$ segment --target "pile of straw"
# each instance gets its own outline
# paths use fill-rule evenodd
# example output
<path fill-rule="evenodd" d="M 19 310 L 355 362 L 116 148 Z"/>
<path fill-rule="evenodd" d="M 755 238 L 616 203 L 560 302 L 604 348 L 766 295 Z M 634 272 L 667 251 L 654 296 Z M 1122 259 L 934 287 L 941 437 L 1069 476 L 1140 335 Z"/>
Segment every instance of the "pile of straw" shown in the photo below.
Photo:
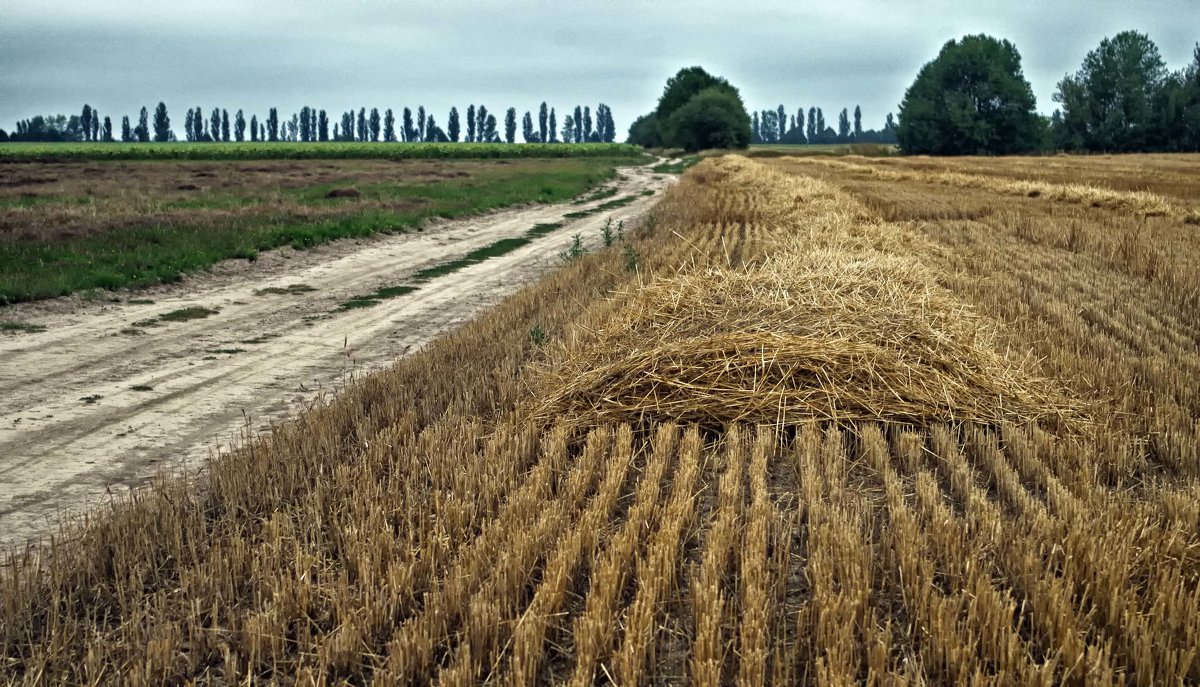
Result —
<path fill-rule="evenodd" d="M 936 284 L 935 278 L 915 259 L 831 248 L 785 252 L 749 270 L 717 268 L 673 275 L 622 293 L 564 342 L 535 377 L 536 419 L 584 426 L 600 422 L 674 421 L 718 425 L 736 421 L 786 425 L 803 422 L 871 420 L 912 423 L 963 421 L 990 424 L 1064 419 L 1073 414 L 1072 405 L 1029 375 L 1021 361 L 999 352 L 985 322 Z"/>

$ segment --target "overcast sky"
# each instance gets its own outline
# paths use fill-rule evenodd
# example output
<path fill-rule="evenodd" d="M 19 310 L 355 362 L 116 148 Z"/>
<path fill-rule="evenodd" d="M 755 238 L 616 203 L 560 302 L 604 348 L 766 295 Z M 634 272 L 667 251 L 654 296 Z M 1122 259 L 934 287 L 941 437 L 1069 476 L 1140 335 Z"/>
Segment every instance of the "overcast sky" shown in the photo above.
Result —
<path fill-rule="evenodd" d="M 1055 83 L 1105 37 L 1129 28 L 1149 33 L 1172 70 L 1187 64 L 1200 33 L 1200 0 L 1022 0 L 959 2 L 940 0 L 737 1 L 691 0 L 518 1 L 460 0 L 191 0 L 0 0 L 0 128 L 11 130 L 16 119 L 47 113 L 77 113 L 86 101 L 119 124 L 119 116 L 165 100 L 178 133 L 187 107 L 222 107 L 264 115 L 269 106 L 280 107 L 281 118 L 307 104 L 335 113 L 362 105 L 381 108 L 426 105 L 444 127 L 449 106 L 483 102 L 495 113 L 511 106 L 532 110 L 544 99 L 561 112 L 577 104 L 609 103 L 622 136 L 632 118 L 652 107 L 667 77 L 683 66 L 698 64 L 739 86 L 748 108 L 822 106 L 830 122 L 841 108 L 861 104 L 866 128 L 878 127 L 887 112 L 895 110 L 914 74 L 949 39 L 980 31 L 1015 42 L 1042 112 L 1050 113 Z"/>

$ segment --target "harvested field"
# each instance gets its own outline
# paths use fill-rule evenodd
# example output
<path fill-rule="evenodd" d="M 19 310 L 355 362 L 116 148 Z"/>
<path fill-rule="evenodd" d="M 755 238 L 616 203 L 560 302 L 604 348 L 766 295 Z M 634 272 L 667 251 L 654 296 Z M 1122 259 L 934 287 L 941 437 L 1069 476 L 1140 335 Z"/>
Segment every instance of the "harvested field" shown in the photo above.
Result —
<path fill-rule="evenodd" d="M 0 666 L 12 682 L 476 684 L 1188 684 L 1200 681 L 1200 323 L 1194 230 L 1176 214 L 1191 201 L 1172 196 L 1165 215 L 1049 194 L 1012 194 L 996 183 L 954 185 L 913 172 L 878 174 L 857 160 L 724 158 L 697 164 L 616 247 L 578 259 L 395 366 L 359 381 L 339 397 L 210 464 L 200 481 L 168 478 L 67 531 L 53 546 L 14 557 L 0 576 Z"/>

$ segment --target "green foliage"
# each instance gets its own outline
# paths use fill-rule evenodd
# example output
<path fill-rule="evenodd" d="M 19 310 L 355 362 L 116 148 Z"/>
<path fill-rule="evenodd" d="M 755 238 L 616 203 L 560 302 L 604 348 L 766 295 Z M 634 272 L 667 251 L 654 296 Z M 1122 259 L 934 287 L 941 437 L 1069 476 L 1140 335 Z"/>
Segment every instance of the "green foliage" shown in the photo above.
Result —
<path fill-rule="evenodd" d="M 639 264 L 639 254 L 633 246 L 632 244 L 626 244 L 624 248 L 623 254 L 625 270 L 629 272 L 636 272 Z"/>
<path fill-rule="evenodd" d="M 659 148 L 664 147 L 662 137 L 659 131 L 658 118 L 654 113 L 648 113 L 637 118 L 630 127 L 627 142 L 631 144 L 638 145 L 649 148 Z"/>
<path fill-rule="evenodd" d="M 607 219 L 602 227 L 601 234 L 604 247 L 611 247 L 616 242 L 617 238 L 613 225 L 611 217 Z"/>
<path fill-rule="evenodd" d="M 548 341 L 548 336 L 545 330 L 539 325 L 534 325 L 530 330 L 530 339 L 534 346 L 540 347 Z"/>
<path fill-rule="evenodd" d="M 1082 149 L 1096 151 L 1130 152 L 1164 147 L 1163 135 L 1171 124 L 1156 117 L 1156 107 L 1168 105 L 1161 99 L 1168 84 L 1169 75 L 1158 48 L 1147 35 L 1134 31 L 1124 31 L 1111 38 L 1104 38 L 1098 47 L 1087 54 L 1078 72 L 1061 79 L 1053 99 L 1061 105 L 1061 119 L 1055 122 L 1055 143 L 1065 149 Z"/>
<path fill-rule="evenodd" d="M 572 243 L 567 250 L 560 253 L 558 258 L 565 264 L 569 264 L 575 262 L 583 257 L 587 254 L 586 248 L 583 244 L 581 234 L 575 234 L 572 239 Z"/>
<path fill-rule="evenodd" d="M 726 149 L 747 148 L 750 142 L 751 128 L 750 118 L 737 94 L 726 88 L 713 87 L 700 92 L 672 114 L 662 127 L 665 141 L 668 145 L 692 152 L 708 149 Z"/>
<path fill-rule="evenodd" d="M 627 144 L 563 144 L 551 146 L 489 143 L 424 143 L 385 145 L 353 142 L 317 144 L 307 143 L 280 143 L 269 145 L 263 142 L 252 142 L 211 145 L 179 142 L 175 143 L 143 145 L 123 145 L 80 143 L 11 143 L 0 146 L 0 161 L 91 160 L 216 160 L 297 159 L 458 159 L 601 158 L 637 157 L 643 154 L 640 148 Z"/>
<path fill-rule="evenodd" d="M 912 154 L 962 155 L 969 154 L 1013 154 L 1037 151 L 1043 142 L 1043 125 L 1035 110 L 1035 99 L 1030 85 L 1022 73 L 1020 56 L 1013 43 L 983 35 L 973 35 L 947 42 L 934 60 L 924 65 L 906 92 L 900 108 L 900 123 L 897 135 L 902 151 Z"/>

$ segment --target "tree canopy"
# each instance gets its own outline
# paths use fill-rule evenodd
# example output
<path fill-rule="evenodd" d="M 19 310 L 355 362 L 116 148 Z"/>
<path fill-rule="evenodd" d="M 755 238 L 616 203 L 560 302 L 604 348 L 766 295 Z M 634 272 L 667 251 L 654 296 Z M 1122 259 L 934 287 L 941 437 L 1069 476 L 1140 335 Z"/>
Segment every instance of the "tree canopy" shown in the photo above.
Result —
<path fill-rule="evenodd" d="M 896 136 L 905 153 L 948 155 L 981 154 L 1013 154 L 1039 150 L 1044 144 L 1044 124 L 1035 110 L 1036 102 L 1030 85 L 1023 75 L 1020 56 L 1013 43 L 983 35 L 972 35 L 945 43 L 935 60 L 924 65 L 907 91 L 900 106 L 900 122 Z"/>
<path fill-rule="evenodd" d="M 698 65 L 682 69 L 668 80 L 654 112 L 639 117 L 630 127 L 628 142 L 650 147 L 668 146 L 696 150 L 707 148 L 744 148 L 750 144 L 751 122 L 737 89 L 723 78 L 711 75 Z"/>

